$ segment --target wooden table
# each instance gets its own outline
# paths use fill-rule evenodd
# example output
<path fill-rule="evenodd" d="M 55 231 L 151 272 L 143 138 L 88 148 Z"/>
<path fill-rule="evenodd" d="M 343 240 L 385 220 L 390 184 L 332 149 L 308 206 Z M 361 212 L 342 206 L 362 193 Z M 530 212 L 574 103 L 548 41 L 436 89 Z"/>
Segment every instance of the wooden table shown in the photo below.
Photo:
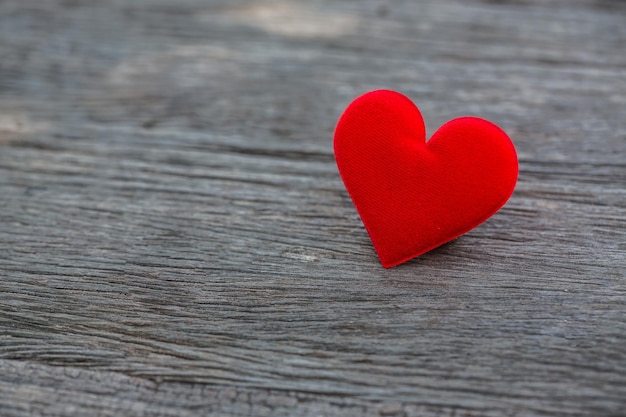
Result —
<path fill-rule="evenodd" d="M 5 0 L 0 2 L 0 416 L 8 416 L 624 416 L 626 407 L 626 3 L 618 1 L 426 1 L 70 0 Z M 490 119 L 508 131 L 520 154 L 520 176 L 515 195 L 497 215 L 462 238 L 396 268 L 383 270 L 338 175 L 331 147 L 336 120 L 353 97 L 378 87 L 401 91 L 419 104 L 431 133 L 447 120 L 467 113 Z"/>

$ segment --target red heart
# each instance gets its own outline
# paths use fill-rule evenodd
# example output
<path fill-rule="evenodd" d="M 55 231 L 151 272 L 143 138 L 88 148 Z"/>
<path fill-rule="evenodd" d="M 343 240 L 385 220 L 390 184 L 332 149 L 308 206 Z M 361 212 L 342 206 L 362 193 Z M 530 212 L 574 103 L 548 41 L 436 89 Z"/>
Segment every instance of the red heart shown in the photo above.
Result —
<path fill-rule="evenodd" d="M 493 123 L 474 117 L 462 117 L 447 122 L 426 143 L 424 122 L 419 110 L 406 96 L 392 91 L 381 90 L 367 93 L 354 100 L 340 118 L 335 132 L 334 145 L 335 156 L 341 177 L 369 234 L 383 266 L 387 268 L 395 266 L 458 237 L 476 227 L 497 212 L 509 199 L 514 189 L 518 174 L 518 160 L 513 144 L 505 132 Z"/>

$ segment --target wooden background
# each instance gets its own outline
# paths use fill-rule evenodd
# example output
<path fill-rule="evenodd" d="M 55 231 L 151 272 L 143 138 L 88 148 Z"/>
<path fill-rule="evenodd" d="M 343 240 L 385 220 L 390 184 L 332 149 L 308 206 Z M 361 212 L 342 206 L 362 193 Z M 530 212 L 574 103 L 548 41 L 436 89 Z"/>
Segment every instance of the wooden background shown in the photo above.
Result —
<path fill-rule="evenodd" d="M 212 0 L 1 0 L 0 5 L 0 416 L 43 416 L 622 416 L 626 413 L 626 1 L 339 0 L 292 1 Z M 520 180 L 511 201 L 488 222 L 454 242 L 391 270 L 383 270 L 337 173 L 332 152 L 332 130 L 343 109 L 357 95 L 375 88 L 397 89 L 417 101 L 431 133 L 449 118 L 472 114 L 500 123 L 515 141 L 520 157 Z"/>

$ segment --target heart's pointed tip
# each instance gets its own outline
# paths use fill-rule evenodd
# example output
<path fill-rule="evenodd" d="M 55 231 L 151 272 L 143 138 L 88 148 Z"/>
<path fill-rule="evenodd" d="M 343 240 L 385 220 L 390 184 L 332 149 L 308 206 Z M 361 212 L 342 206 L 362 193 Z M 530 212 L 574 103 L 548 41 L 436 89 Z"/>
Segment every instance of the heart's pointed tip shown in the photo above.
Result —
<path fill-rule="evenodd" d="M 404 260 L 402 261 L 398 261 L 392 262 L 386 263 L 388 262 L 383 262 L 381 261 L 382 266 L 386 269 L 390 269 L 400 265 L 408 261 L 409 260 Z"/>
<path fill-rule="evenodd" d="M 380 262 L 384 269 L 391 269 L 397 266 L 403 262 L 397 263 L 388 263 L 380 261 Z"/>
<path fill-rule="evenodd" d="M 385 269 L 390 269 L 410 261 L 418 257 L 424 253 L 423 251 L 419 251 L 413 254 L 406 256 L 398 257 L 397 255 L 392 257 L 388 254 L 382 255 L 378 255 L 380 262 Z"/>

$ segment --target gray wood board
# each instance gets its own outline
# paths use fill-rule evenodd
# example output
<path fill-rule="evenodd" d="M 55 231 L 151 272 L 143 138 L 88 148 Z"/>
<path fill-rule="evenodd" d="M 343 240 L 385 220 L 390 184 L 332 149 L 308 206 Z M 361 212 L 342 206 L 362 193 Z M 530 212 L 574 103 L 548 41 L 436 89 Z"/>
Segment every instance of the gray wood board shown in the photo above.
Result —
<path fill-rule="evenodd" d="M 0 6 L 0 415 L 187 416 L 203 415 L 310 416 L 619 416 L 626 406 L 626 3 L 615 1 L 327 1 L 3 0 Z M 383 270 L 337 173 L 332 152 L 332 130 L 344 107 L 357 95 L 381 87 L 405 92 L 420 106 L 430 133 L 449 119 L 470 113 L 499 123 L 513 138 L 520 156 L 520 181 L 510 202 L 489 221 L 455 241 L 394 269 Z"/>

